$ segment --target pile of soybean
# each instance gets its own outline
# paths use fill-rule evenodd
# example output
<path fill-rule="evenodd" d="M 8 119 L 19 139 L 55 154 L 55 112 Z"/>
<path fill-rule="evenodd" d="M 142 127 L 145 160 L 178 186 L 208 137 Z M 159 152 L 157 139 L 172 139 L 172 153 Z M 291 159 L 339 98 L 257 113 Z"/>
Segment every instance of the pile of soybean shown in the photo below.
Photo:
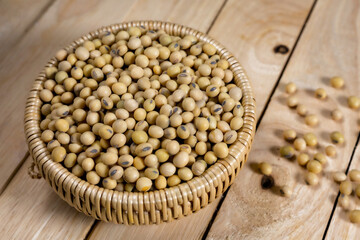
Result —
<path fill-rule="evenodd" d="M 327 163 L 328 159 L 337 155 L 337 146 L 345 144 L 345 137 L 340 131 L 333 131 L 329 133 L 329 139 L 334 145 L 328 145 L 324 148 L 323 152 L 319 151 L 315 152 L 311 157 L 306 148 L 316 148 L 319 144 L 317 136 L 312 132 L 308 132 L 300 136 L 294 129 L 287 129 L 283 131 L 283 137 L 289 144 L 281 147 L 279 153 L 281 157 L 291 160 L 296 159 L 299 166 L 306 169 L 304 179 L 307 184 L 313 186 L 319 184 L 320 180 L 319 176 L 322 172 L 324 167 Z M 350 206 L 350 197 L 353 192 L 360 199 L 360 170 L 354 169 L 349 172 L 349 180 L 347 180 L 347 175 L 343 172 L 334 172 L 333 179 L 339 186 L 340 195 L 338 200 L 341 207 L 349 212 L 349 218 L 352 223 L 360 223 L 360 210 Z M 288 107 L 295 109 L 298 115 L 304 118 L 304 123 L 309 126 L 314 127 L 320 123 L 317 114 L 309 114 L 306 106 L 299 103 L 298 99 L 294 94 L 297 90 L 296 84 L 291 82 L 286 85 L 285 90 L 288 95 L 287 102 Z M 260 174 L 270 177 L 272 170 L 272 165 L 266 162 L 261 162 L 258 166 Z M 355 96 L 349 96 L 347 99 L 348 107 L 355 110 L 360 109 L 360 98 Z M 334 77 L 330 79 L 330 84 L 333 88 L 340 89 L 344 86 L 345 80 L 340 77 Z M 314 97 L 324 101 L 327 97 L 327 94 L 324 88 L 319 88 L 314 91 Z M 331 118 L 337 122 L 341 122 L 344 116 L 342 112 L 338 109 L 334 109 L 331 113 Z M 291 186 L 285 185 L 280 187 L 280 194 L 286 197 L 290 197 L 293 191 Z"/>
<path fill-rule="evenodd" d="M 70 51 L 61 50 L 56 53 L 57 62 L 55 66 L 46 68 L 46 79 L 39 94 L 43 104 L 41 108 L 42 120 L 40 124 L 42 132 L 41 138 L 45 142 L 53 160 L 60 163 L 75 175 L 85 179 L 92 184 L 120 191 L 145 191 L 175 186 L 194 177 L 203 174 L 206 169 L 220 159 L 226 158 L 229 153 L 229 146 L 236 141 L 238 132 L 242 128 L 244 109 L 241 104 L 242 90 L 233 83 L 234 74 L 229 68 L 229 62 L 219 56 L 217 50 L 212 44 L 203 42 L 190 34 L 183 37 L 169 35 L 162 30 L 154 31 L 139 27 L 131 27 L 118 32 L 103 32 L 98 38 L 86 41 L 80 46 Z"/>

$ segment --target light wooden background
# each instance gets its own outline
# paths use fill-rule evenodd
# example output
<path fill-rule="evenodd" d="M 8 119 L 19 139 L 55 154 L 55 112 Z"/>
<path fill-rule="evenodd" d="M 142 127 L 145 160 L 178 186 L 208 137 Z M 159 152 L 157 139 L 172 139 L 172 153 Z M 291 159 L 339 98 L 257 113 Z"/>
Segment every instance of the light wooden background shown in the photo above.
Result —
<path fill-rule="evenodd" d="M 154 0 L 119 1 L 85 0 L 0 0 L 0 142 L 0 239 L 323 239 L 360 239 L 360 226 L 349 223 L 346 212 L 337 207 L 338 187 L 331 180 L 331 171 L 360 167 L 360 145 L 358 148 L 359 113 L 346 108 L 346 96 L 359 94 L 360 54 L 360 0 L 276 0 Z M 257 102 L 258 129 L 248 162 L 229 191 L 209 206 L 195 214 L 174 222 L 155 226 L 122 226 L 96 221 L 70 207 L 54 193 L 44 180 L 31 180 L 26 173 L 31 160 L 27 151 L 23 130 L 23 111 L 27 94 L 36 76 L 50 57 L 59 49 L 85 33 L 105 25 L 124 21 L 149 19 L 169 21 L 186 25 L 207 33 L 227 47 L 237 58 L 246 70 L 254 88 Z M 315 131 L 320 137 L 323 146 L 328 143 L 327 133 L 332 129 L 342 130 L 346 137 L 346 145 L 340 149 L 336 158 L 330 160 L 320 184 L 315 187 L 308 187 L 301 178 L 304 171 L 294 163 L 279 158 L 273 151 L 284 143 L 278 132 L 286 128 L 293 128 L 300 132 Z M 308 128 L 294 111 L 289 111 L 285 104 L 284 84 L 293 80 L 301 89 L 298 95 L 311 111 L 320 115 L 321 123 L 317 129 Z M 261 175 L 252 170 L 251 166 L 260 161 L 270 161 L 274 166 L 274 177 L 278 185 L 290 183 L 295 191 L 289 200 L 271 191 L 262 190 L 260 186 Z M 328 78 L 335 75 L 342 75 L 346 80 L 346 88 L 340 92 L 329 87 Z M 330 95 L 328 100 L 321 102 L 310 96 L 315 87 L 324 87 Z M 329 112 L 336 107 L 340 108 L 346 116 L 341 125 L 329 119 Z M 282 45 L 289 51 L 280 53 L 273 50 Z M 354 205 L 360 206 L 359 201 L 354 201 Z"/>

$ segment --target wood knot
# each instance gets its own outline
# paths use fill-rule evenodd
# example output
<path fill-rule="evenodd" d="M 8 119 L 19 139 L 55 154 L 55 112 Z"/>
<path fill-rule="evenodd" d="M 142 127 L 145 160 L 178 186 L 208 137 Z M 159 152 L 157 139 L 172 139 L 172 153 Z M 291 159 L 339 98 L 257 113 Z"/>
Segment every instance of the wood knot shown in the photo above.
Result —
<path fill-rule="evenodd" d="M 274 52 L 277 53 L 281 54 L 285 54 L 289 52 L 289 48 L 285 45 L 280 44 L 280 45 L 275 46 L 274 48 Z"/>

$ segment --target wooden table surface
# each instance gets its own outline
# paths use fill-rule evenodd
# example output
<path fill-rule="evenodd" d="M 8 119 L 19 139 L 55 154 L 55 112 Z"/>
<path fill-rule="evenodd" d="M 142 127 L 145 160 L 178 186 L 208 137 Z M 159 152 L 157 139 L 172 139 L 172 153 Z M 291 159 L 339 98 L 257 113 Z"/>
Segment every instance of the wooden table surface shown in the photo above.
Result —
<path fill-rule="evenodd" d="M 338 206 L 338 186 L 330 179 L 333 171 L 360 168 L 359 123 L 359 112 L 350 110 L 346 105 L 346 96 L 358 94 L 360 89 L 360 29 L 360 2 L 356 0 L 276 0 L 160 0 L 110 1 L 98 0 L 0 0 L 0 103 L 0 141 L 0 239 L 319 239 L 360 239 L 360 226 L 350 223 L 346 212 Z M 55 52 L 81 35 L 105 25 L 132 20 L 151 20 L 169 21 L 189 26 L 207 33 L 227 47 L 237 58 L 246 70 L 254 88 L 257 104 L 258 128 L 249 160 L 230 189 L 219 199 L 197 213 L 174 222 L 151 226 L 132 226 L 116 225 L 97 221 L 78 212 L 57 196 L 44 180 L 32 180 L 26 173 L 31 161 L 28 153 L 23 130 L 23 111 L 28 91 L 37 75 L 47 61 Z M 338 150 L 337 156 L 329 160 L 319 185 L 314 187 L 307 186 L 303 179 L 304 170 L 295 163 L 279 158 L 275 151 L 284 143 L 279 132 L 287 128 L 292 128 L 301 133 L 313 131 L 320 137 L 320 150 L 329 143 L 328 133 L 333 130 L 341 130 L 346 138 L 346 144 Z M 284 86 L 289 81 L 295 82 L 299 88 L 297 95 L 310 111 L 320 116 L 320 126 L 314 129 L 306 126 L 303 119 L 287 107 Z M 287 183 L 293 187 L 293 196 L 285 199 L 275 192 L 261 189 L 261 175 L 253 171 L 252 165 L 261 161 L 270 161 L 273 165 L 273 175 L 278 186 Z M 346 81 L 346 89 L 338 90 L 329 87 L 329 78 L 340 74 Z M 331 109 L 340 108 L 346 119 L 341 123 L 336 123 L 329 117 Z M 315 100 L 313 90 L 318 87 L 325 88 L 329 96 L 326 101 Z M 358 198 L 352 202 L 353 207 L 360 207 L 360 202 Z"/>

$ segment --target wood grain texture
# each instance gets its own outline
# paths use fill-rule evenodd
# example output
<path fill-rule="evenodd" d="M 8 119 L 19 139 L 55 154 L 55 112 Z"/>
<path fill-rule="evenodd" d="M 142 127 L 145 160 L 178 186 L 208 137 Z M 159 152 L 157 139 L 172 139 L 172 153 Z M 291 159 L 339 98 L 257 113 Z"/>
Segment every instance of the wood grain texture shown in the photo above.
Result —
<path fill-rule="evenodd" d="M 0 83 L 0 102 L 10 104 L 3 104 L 0 113 L 0 125 L 3 129 L 0 133 L 0 139 L 3 144 L 0 147 L 0 156 L 2 156 L 2 161 L 0 161 L 0 193 L 7 180 L 14 170 L 24 157 L 27 149 L 23 131 L 23 117 L 26 99 L 33 82 L 48 60 L 55 54 L 57 50 L 84 34 L 96 29 L 104 25 L 120 22 L 135 2 L 131 1 L 104 1 L 88 0 L 70 1 L 56 1 L 30 31 L 18 43 L 16 47 L 10 50 L 3 57 L 0 62 L 0 73 L 2 76 Z"/>
<path fill-rule="evenodd" d="M 331 175 L 333 171 L 346 170 L 357 136 L 358 112 L 348 109 L 345 97 L 359 93 L 359 71 L 357 59 L 359 55 L 358 47 L 359 43 L 357 29 L 359 7 L 357 2 L 340 2 L 333 0 L 319 0 L 301 37 L 297 47 L 282 78 L 281 82 L 272 99 L 258 130 L 248 162 L 231 188 L 208 235 L 208 239 L 322 239 L 339 188 L 333 184 Z M 278 153 L 279 147 L 286 144 L 281 135 L 283 130 L 291 128 L 300 133 L 313 131 L 317 134 L 320 144 L 318 148 L 309 150 L 310 154 L 321 150 L 330 143 L 329 132 L 338 130 L 344 133 L 346 141 L 344 145 L 337 148 L 338 153 L 336 158 L 329 158 L 320 180 L 320 184 L 314 187 L 305 185 L 304 178 L 305 169 L 298 166 L 296 162 L 280 158 Z M 284 93 L 284 84 L 294 80 L 300 89 L 296 95 L 300 101 L 308 107 L 310 113 L 318 114 L 320 121 L 320 126 L 312 129 L 304 124 L 304 119 L 298 116 L 294 110 L 290 110 L 286 105 L 287 94 Z M 263 161 L 270 162 L 273 166 L 273 175 L 276 186 L 271 190 L 262 190 L 260 182 L 262 176 L 253 170 L 257 163 Z M 329 86 L 329 78 L 335 75 L 342 75 L 346 80 L 346 87 L 343 91 L 334 89 Z M 279 196 L 278 187 L 286 184 L 290 185 L 293 189 L 293 194 L 290 199 Z M 322 87 L 327 90 L 329 97 L 325 102 L 314 98 L 314 89 L 318 87 Z M 345 118 L 342 123 L 336 123 L 330 117 L 330 111 L 338 107 L 344 114 Z M 355 234 L 348 239 L 356 239 Z"/>
<path fill-rule="evenodd" d="M 80 239 L 84 238 L 94 219 L 76 211 L 58 196 L 44 180 L 30 180 L 27 174 L 27 165 L 33 160 L 29 157 L 9 186 L 0 197 L 0 207 L 1 205 L 0 218 L 1 223 L 0 230 L 2 239 Z"/>
<path fill-rule="evenodd" d="M 129 14 L 125 17 L 125 21 L 142 20 L 153 20 L 168 21 L 174 23 L 185 25 L 200 31 L 205 32 L 208 30 L 211 24 L 225 0 L 209 0 L 205 1 L 197 0 L 184 0 L 180 1 L 172 0 L 157 0 L 153 1 L 145 0 L 138 0 L 132 7 Z"/>
<path fill-rule="evenodd" d="M 229 0 L 208 35 L 213 37 L 223 44 L 237 58 L 244 68 L 253 86 L 257 105 L 257 116 L 261 115 L 265 104 L 286 62 L 313 3 L 313 0 L 296 1 L 290 0 L 273 1 L 265 0 L 254 1 L 242 0 Z M 274 48 L 280 45 L 286 46 L 289 50 L 286 54 L 275 53 Z"/>
<path fill-rule="evenodd" d="M 42 14 L 44 10 L 54 1 L 52 0 L 38 0 L 34 1 L 30 0 L 2 0 L 0 3 L 0 40 L 1 44 L 0 53 L 1 56 L 18 43 L 19 39 L 21 38 L 25 31 L 29 29 L 34 23 Z"/>
<path fill-rule="evenodd" d="M 355 224 L 350 222 L 349 217 L 349 211 L 345 210 L 337 203 L 337 205 L 330 224 L 326 237 L 327 240 L 334 239 L 334 240 L 339 239 L 357 239 L 360 234 L 360 228 L 359 224 Z M 358 145 L 354 154 L 352 162 L 350 166 L 350 170 L 355 169 L 360 169 L 360 146 Z M 360 199 L 354 193 L 350 197 L 350 209 L 360 209 Z M 338 188 L 338 184 L 332 183 Z M 353 184 L 354 188 L 358 184 Z"/>

